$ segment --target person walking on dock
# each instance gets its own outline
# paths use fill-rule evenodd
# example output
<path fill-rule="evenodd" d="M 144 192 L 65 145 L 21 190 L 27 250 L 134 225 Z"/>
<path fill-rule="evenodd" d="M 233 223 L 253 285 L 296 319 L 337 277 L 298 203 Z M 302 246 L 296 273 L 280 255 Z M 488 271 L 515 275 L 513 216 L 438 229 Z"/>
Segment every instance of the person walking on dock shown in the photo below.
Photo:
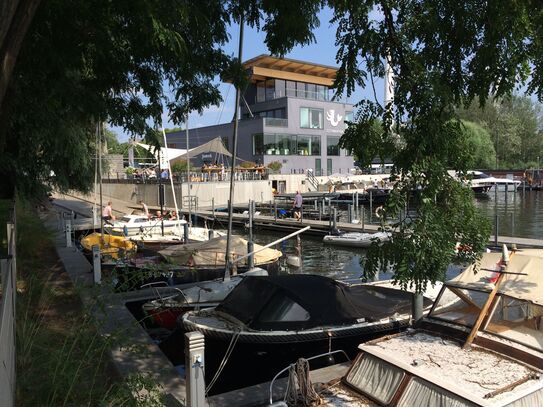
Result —
<path fill-rule="evenodd" d="M 144 215 L 148 218 L 150 218 L 150 216 L 149 212 L 148 207 L 144 202 L 145 201 L 141 200 L 138 202 L 140 203 L 142 207 L 142 211 Z"/>
<path fill-rule="evenodd" d="M 112 212 L 112 203 L 110 200 L 105 207 L 103 209 L 102 214 L 102 218 L 105 222 L 106 223 L 111 225 L 113 224 L 109 221 L 115 220 L 115 217 Z"/>
<path fill-rule="evenodd" d="M 302 195 L 301 195 L 299 191 L 296 191 L 296 194 L 294 198 L 293 205 L 293 210 L 294 218 L 298 220 L 299 221 L 301 221 L 301 212 L 303 201 Z"/>

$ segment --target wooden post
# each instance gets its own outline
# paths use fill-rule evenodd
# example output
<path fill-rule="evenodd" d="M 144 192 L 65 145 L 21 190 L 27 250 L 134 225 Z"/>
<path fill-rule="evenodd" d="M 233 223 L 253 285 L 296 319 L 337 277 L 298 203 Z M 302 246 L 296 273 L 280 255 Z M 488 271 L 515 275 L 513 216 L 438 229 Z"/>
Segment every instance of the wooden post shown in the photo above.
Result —
<path fill-rule="evenodd" d="M 369 219 L 370 223 L 372 223 L 373 211 L 373 196 L 372 191 L 370 188 L 369 195 L 369 207 L 370 212 Z"/>
<path fill-rule="evenodd" d="M 507 249 L 505 245 L 504 246 L 502 258 L 499 274 L 494 286 L 481 310 L 477 319 L 474 324 L 472 329 L 466 341 L 463 346 L 464 349 L 469 349 L 481 326 L 483 322 L 486 318 L 488 312 L 492 304 L 504 277 L 509 262 Z"/>
<path fill-rule="evenodd" d="M 96 284 L 100 284 L 101 282 L 101 264 L 100 249 L 99 245 L 94 245 L 92 246 L 93 268 L 93 275 L 94 283 Z"/>

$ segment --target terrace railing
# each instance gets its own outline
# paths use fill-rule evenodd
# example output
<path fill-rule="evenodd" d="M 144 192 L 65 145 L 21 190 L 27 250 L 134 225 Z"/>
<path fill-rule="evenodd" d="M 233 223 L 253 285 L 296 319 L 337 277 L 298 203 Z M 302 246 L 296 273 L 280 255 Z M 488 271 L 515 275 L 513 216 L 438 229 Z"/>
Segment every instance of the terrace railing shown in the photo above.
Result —
<path fill-rule="evenodd" d="M 16 376 L 15 363 L 15 315 L 16 309 L 15 305 L 16 293 L 16 218 L 15 209 L 12 209 L 7 225 L 7 251 L 2 253 L 2 257 L 0 261 L 0 373 L 0 398 L 2 406 L 11 407 L 15 405 L 15 380 Z"/>

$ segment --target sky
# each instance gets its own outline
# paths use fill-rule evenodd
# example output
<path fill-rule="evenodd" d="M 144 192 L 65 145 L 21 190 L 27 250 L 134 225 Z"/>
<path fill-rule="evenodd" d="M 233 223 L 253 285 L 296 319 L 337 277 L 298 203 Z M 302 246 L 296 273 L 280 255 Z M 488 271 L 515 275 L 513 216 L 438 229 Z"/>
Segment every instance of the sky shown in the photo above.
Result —
<path fill-rule="evenodd" d="M 335 44 L 335 37 L 337 25 L 328 23 L 332 17 L 331 9 L 324 9 L 319 14 L 320 26 L 314 31 L 316 42 L 304 47 L 298 46 L 284 57 L 333 66 L 338 66 L 335 59 L 337 51 Z M 230 122 L 234 114 L 235 96 L 235 90 L 232 84 L 221 83 L 217 76 L 216 81 L 222 94 L 223 102 L 218 106 L 211 106 L 205 109 L 201 115 L 196 112 L 189 114 L 189 128 L 194 128 Z M 246 61 L 261 54 L 270 54 L 264 42 L 265 34 L 256 30 L 245 26 L 242 60 Z M 239 37 L 239 25 L 232 25 L 229 29 L 230 41 L 222 47 L 227 54 L 237 57 Z M 369 91 L 358 88 L 348 100 L 351 104 L 358 101 L 364 96 L 370 97 Z M 112 131 L 116 132 L 120 141 L 128 141 L 128 135 L 124 133 L 122 128 L 112 127 Z M 380 99 L 384 91 L 384 81 L 377 79 L 375 85 Z M 175 127 L 168 119 L 166 110 L 163 115 L 163 124 L 165 128 Z"/>

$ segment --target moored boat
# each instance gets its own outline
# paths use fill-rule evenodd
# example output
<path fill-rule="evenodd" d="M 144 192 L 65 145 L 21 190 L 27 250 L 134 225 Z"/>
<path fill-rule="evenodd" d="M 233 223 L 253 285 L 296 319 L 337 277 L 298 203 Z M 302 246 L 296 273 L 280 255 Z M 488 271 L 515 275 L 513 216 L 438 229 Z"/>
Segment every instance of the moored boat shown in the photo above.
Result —
<path fill-rule="evenodd" d="M 118 236 L 132 236 L 140 234 L 161 234 L 164 228 L 164 233 L 170 234 L 174 233 L 180 235 L 183 231 L 183 224 L 187 223 L 184 219 L 176 220 L 168 220 L 157 218 L 149 218 L 143 215 L 125 215 L 117 221 L 115 221 L 111 224 L 105 224 L 104 228 L 107 233 Z"/>
<path fill-rule="evenodd" d="M 390 234 L 386 232 L 369 233 L 357 232 L 350 232 L 337 235 L 328 235 L 323 237 L 323 243 L 328 244 L 343 246 L 365 248 L 370 247 L 373 242 L 378 242 L 376 243 L 387 241 L 390 239 Z"/>
<path fill-rule="evenodd" d="M 206 377 L 212 377 L 228 352 L 228 361 L 216 383 L 214 391 L 256 383 L 271 379 L 271 372 L 300 357 L 308 356 L 331 349 L 349 349 L 352 354 L 359 343 L 392 332 L 397 332 L 409 325 L 412 294 L 388 287 L 363 284 L 349 286 L 326 277 L 315 275 L 281 275 L 266 277 L 247 277 L 238 284 L 219 306 L 210 309 L 185 313 L 178 321 L 183 331 L 198 331 L 204 333 L 206 344 Z M 238 369 L 244 372 L 243 378 L 236 378 Z M 425 306 L 431 305 L 431 300 L 425 297 Z"/>
<path fill-rule="evenodd" d="M 135 253 L 137 249 L 136 244 L 125 238 L 120 236 L 113 236 L 108 234 L 92 233 L 81 238 L 80 243 L 87 254 L 92 253 L 92 247 L 96 245 L 100 248 L 100 255 L 110 257 L 115 260 L 124 258 L 127 255 Z"/>

